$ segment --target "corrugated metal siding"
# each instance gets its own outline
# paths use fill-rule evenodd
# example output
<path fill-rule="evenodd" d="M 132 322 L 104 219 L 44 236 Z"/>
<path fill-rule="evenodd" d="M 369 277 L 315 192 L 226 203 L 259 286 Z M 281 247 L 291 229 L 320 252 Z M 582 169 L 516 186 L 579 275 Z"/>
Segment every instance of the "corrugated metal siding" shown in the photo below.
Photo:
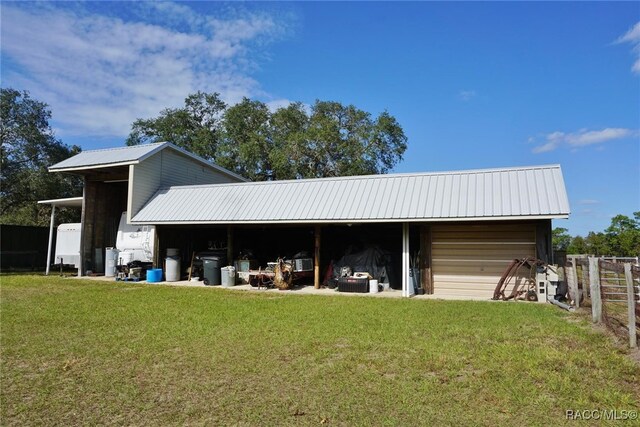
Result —
<path fill-rule="evenodd" d="M 133 166 L 134 170 L 133 177 L 133 184 L 131 187 L 131 204 L 130 208 L 132 217 L 137 214 L 144 205 L 161 186 L 161 178 L 162 152 L 149 157 L 139 164 Z"/>
<path fill-rule="evenodd" d="M 220 173 L 216 170 L 207 167 L 191 158 L 172 150 L 164 150 L 145 159 L 140 163 L 133 166 L 134 170 L 131 203 L 131 217 L 135 216 L 149 199 L 162 187 L 176 185 L 205 184 L 220 184 L 237 182 L 237 180 L 228 175 Z"/>
<path fill-rule="evenodd" d="M 434 288 L 434 295 L 449 297 L 454 296 L 490 299 L 499 279 L 513 258 L 536 257 L 535 224 L 529 223 L 519 223 L 513 225 L 501 224 L 479 225 L 432 225 L 432 265 Z M 517 279 L 522 280 L 529 277 L 529 269 L 522 269 Z"/>
<path fill-rule="evenodd" d="M 294 222 L 417 220 L 460 219 L 517 217 L 566 216 L 570 211 L 561 171 L 558 165 L 536 167 L 435 173 L 349 177 L 200 186 L 176 186 L 160 190 L 153 198 L 135 217 L 133 221 L 158 223 L 167 222 Z"/>
<path fill-rule="evenodd" d="M 123 163 L 136 161 L 162 146 L 169 144 L 165 142 L 163 143 L 147 144 L 135 146 L 106 149 L 84 151 L 70 158 L 56 164 L 48 169 L 52 171 L 62 169 L 104 165 L 116 163 Z"/>
<path fill-rule="evenodd" d="M 164 150 L 160 153 L 162 160 L 160 186 L 156 188 L 168 186 L 183 185 L 217 184 L 237 182 L 238 180 L 207 167 L 196 161 L 173 150 Z"/>

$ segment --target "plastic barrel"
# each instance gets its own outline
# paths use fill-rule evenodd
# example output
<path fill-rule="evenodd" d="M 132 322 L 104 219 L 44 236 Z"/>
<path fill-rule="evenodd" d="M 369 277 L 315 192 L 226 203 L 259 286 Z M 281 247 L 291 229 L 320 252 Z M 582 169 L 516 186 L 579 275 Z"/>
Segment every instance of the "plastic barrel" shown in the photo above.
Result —
<path fill-rule="evenodd" d="M 176 256 L 168 256 L 165 260 L 166 271 L 165 278 L 166 276 L 166 281 L 171 282 L 180 281 L 180 258 Z"/>
<path fill-rule="evenodd" d="M 105 277 L 114 277 L 116 272 L 117 261 L 119 252 L 116 248 L 108 247 L 105 252 Z"/>
<path fill-rule="evenodd" d="M 154 283 L 156 283 L 162 281 L 162 276 L 163 270 L 161 269 L 150 269 L 148 270 L 147 271 L 147 282 Z"/>
<path fill-rule="evenodd" d="M 221 270 L 222 258 L 217 256 L 203 256 L 201 258 L 203 263 L 204 277 L 204 285 L 221 285 Z"/>

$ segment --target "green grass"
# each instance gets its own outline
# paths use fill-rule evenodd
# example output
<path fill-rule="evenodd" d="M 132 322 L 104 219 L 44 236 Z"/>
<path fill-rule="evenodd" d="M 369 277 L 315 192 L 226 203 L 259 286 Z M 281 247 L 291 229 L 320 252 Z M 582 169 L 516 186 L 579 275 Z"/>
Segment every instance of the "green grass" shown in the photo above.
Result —
<path fill-rule="evenodd" d="M 129 425 L 283 425 L 541 425 L 573 424 L 564 418 L 566 409 L 638 409 L 640 405 L 640 370 L 608 338 L 592 330 L 584 321 L 552 306 L 529 303 L 463 302 L 293 295 L 80 280 L 17 275 L 1 277 L 1 425 L 65 425 L 106 424 Z"/>

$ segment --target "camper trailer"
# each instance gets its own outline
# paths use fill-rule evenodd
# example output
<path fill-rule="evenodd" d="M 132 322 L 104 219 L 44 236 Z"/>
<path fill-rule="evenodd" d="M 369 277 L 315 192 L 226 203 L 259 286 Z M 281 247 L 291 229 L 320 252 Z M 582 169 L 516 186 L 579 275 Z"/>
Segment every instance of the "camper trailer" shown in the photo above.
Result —
<path fill-rule="evenodd" d="M 76 268 L 80 265 L 80 251 L 81 229 L 81 223 L 66 223 L 64 224 L 60 224 L 57 229 L 54 264 L 59 264 L 72 265 Z"/>
<path fill-rule="evenodd" d="M 101 272 L 103 268 L 103 254 L 105 258 L 113 257 L 112 268 L 116 265 L 125 265 L 131 261 L 152 262 L 153 258 L 155 226 L 135 226 L 127 223 L 125 210 L 121 216 L 117 232 L 115 248 L 96 248 L 96 272 Z M 77 268 L 80 262 L 81 223 L 67 223 L 58 225 L 54 264 L 72 265 Z M 112 251 L 104 254 L 107 250 Z"/>
<path fill-rule="evenodd" d="M 125 211 L 121 216 L 118 228 L 116 242 L 116 248 L 119 252 L 118 259 L 118 265 L 126 264 L 132 261 L 153 262 L 153 257 L 155 230 L 155 226 L 146 226 L 132 225 L 127 223 L 127 212 Z"/>

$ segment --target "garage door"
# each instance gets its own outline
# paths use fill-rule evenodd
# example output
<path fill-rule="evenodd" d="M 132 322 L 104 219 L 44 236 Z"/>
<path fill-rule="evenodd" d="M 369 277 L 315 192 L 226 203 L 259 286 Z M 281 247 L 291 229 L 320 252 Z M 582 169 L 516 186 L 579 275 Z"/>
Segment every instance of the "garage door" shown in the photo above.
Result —
<path fill-rule="evenodd" d="M 505 269 L 513 258 L 535 257 L 535 224 L 520 224 L 494 225 L 441 225 L 432 227 L 432 265 L 435 296 L 482 298 L 491 299 L 495 287 Z"/>

